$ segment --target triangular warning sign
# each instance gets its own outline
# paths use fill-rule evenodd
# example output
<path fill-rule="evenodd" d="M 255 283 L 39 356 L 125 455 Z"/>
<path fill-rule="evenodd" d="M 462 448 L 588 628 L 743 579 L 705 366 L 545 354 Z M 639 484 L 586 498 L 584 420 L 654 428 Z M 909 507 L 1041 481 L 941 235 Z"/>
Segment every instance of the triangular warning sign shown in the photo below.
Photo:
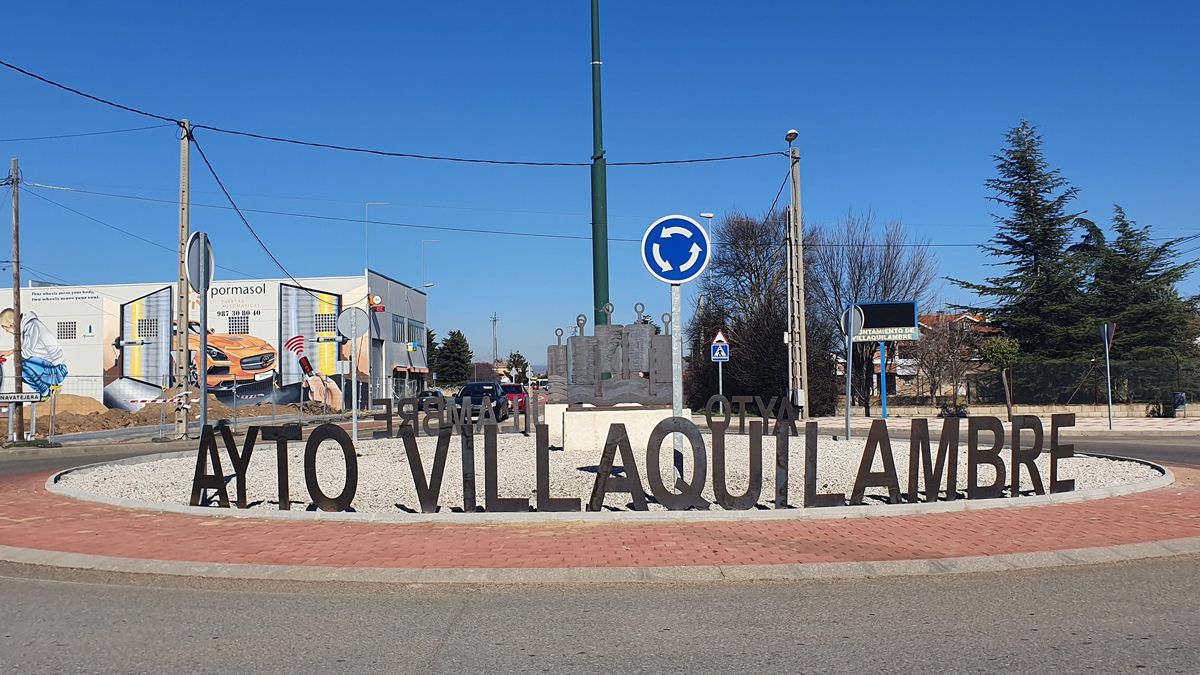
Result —
<path fill-rule="evenodd" d="M 722 330 L 718 330 L 718 331 L 712 342 L 713 345 L 722 344 L 727 344 L 727 340 Z"/>

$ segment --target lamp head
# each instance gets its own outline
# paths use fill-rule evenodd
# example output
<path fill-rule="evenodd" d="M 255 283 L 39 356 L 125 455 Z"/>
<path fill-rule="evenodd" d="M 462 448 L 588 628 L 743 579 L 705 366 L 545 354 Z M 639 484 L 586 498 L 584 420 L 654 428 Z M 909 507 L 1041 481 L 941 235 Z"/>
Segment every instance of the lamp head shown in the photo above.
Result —
<path fill-rule="evenodd" d="M 790 129 L 785 135 L 785 139 L 789 144 L 795 141 L 798 137 L 798 131 L 794 129 Z"/>

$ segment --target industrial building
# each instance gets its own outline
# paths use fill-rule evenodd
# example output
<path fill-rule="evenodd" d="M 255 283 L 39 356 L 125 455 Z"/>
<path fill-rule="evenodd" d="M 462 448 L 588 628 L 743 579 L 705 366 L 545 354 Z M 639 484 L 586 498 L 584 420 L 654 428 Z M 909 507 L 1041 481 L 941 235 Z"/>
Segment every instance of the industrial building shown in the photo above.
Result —
<path fill-rule="evenodd" d="M 412 395 L 425 386 L 430 375 L 426 358 L 427 295 L 421 290 L 389 278 L 371 269 L 360 275 L 291 279 L 214 280 L 208 294 L 208 357 L 204 376 L 213 394 L 223 401 L 248 404 L 319 399 L 337 408 L 349 405 L 351 378 L 359 383 L 360 399 Z M 198 383 L 200 296 L 191 290 L 189 301 L 190 323 L 180 337 L 175 325 L 176 284 L 167 282 L 78 286 L 35 283 L 21 289 L 23 353 L 52 366 L 65 365 L 67 371 L 59 392 L 95 398 L 110 408 L 135 410 L 174 386 L 174 339 L 188 339 L 190 382 Z M 338 335 L 336 324 L 339 313 L 350 306 L 366 309 L 370 328 L 364 337 L 350 341 Z M 14 361 L 2 357 L 13 349 L 13 334 L 0 330 L 0 391 L 15 391 Z M 0 289 L 0 312 L 12 306 L 12 288 Z M 350 378 L 350 349 L 355 350 L 357 377 Z M 25 390 L 36 390 L 27 374 Z"/>

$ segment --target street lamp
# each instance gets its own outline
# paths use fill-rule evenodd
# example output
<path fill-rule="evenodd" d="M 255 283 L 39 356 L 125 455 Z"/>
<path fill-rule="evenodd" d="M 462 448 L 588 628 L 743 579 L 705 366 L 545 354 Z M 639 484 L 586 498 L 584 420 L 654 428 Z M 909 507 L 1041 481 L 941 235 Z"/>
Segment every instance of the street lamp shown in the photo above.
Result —
<path fill-rule="evenodd" d="M 787 222 L 787 280 L 788 324 L 787 339 L 789 355 L 788 362 L 788 394 L 794 405 L 800 406 L 802 418 L 809 418 L 806 319 L 803 250 L 803 227 L 800 197 L 799 172 L 799 149 L 791 145 L 798 137 L 798 131 L 790 128 L 785 135 L 785 140 L 789 145 L 791 200 Z"/>
<path fill-rule="evenodd" d="M 421 240 L 421 283 L 423 288 L 430 288 L 434 286 L 434 283 L 426 283 L 425 278 L 425 245 L 431 243 L 440 243 L 440 240 Z"/>
<path fill-rule="evenodd" d="M 369 210 L 371 206 L 387 206 L 391 203 L 381 202 L 366 202 L 364 205 L 364 283 L 368 290 L 369 296 L 369 241 L 368 236 Z M 374 392 L 377 396 L 380 383 L 374 381 L 372 350 L 368 348 L 367 364 L 368 386 L 368 392 Z M 357 383 L 358 373 L 353 373 L 353 381 L 357 389 Z M 351 349 L 355 349 L 352 343 Z M 368 307 L 370 303 L 368 297 Z"/>
<path fill-rule="evenodd" d="M 383 202 L 366 202 L 364 205 L 364 269 L 369 269 L 369 253 L 368 236 L 369 210 L 371 206 L 387 206 L 391 203 Z"/>

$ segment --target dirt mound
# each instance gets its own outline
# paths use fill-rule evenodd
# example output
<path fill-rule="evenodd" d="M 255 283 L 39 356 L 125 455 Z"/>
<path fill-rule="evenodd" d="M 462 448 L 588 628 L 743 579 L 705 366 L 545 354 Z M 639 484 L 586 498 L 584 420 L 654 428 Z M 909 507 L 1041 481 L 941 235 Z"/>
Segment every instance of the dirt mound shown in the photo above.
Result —
<path fill-rule="evenodd" d="M 108 410 L 105 406 L 94 398 L 62 393 L 56 395 L 54 404 L 58 416 L 65 414 L 87 415 L 92 414 L 102 414 Z M 50 415 L 50 405 L 38 405 L 38 418 Z"/>

